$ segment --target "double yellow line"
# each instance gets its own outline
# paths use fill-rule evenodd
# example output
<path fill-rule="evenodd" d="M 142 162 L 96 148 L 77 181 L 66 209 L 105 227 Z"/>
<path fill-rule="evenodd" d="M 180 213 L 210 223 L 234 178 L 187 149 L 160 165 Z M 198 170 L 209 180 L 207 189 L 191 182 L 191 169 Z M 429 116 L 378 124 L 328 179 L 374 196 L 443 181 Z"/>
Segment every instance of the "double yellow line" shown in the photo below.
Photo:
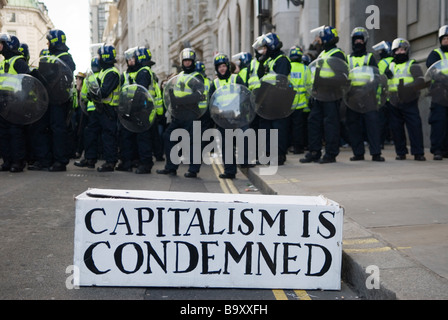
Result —
<path fill-rule="evenodd" d="M 219 179 L 219 175 L 224 173 L 224 168 L 219 164 L 215 163 L 214 159 L 211 158 L 212 167 L 216 176 L 220 183 L 220 186 L 224 193 L 229 194 L 239 194 L 238 190 L 231 179 Z M 306 291 L 302 290 L 293 290 L 295 295 L 298 300 L 312 300 Z M 284 290 L 272 290 L 276 300 L 289 300 L 287 295 Z"/>

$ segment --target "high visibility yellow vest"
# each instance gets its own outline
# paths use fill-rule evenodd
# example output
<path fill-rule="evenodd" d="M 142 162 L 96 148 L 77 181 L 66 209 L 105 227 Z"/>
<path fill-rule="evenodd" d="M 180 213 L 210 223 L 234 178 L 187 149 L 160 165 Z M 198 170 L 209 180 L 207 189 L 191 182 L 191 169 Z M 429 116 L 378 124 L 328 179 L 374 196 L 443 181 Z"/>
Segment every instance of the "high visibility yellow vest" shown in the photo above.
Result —
<path fill-rule="evenodd" d="M 108 97 L 102 99 L 101 103 L 106 104 L 115 107 L 119 105 L 119 98 L 121 89 L 119 84 L 117 86 Z M 110 72 L 114 72 L 119 75 L 121 75 L 116 67 L 113 67 L 106 70 L 101 70 L 100 75 L 99 73 L 100 86 L 102 86 L 104 81 L 106 77 Z"/>
<path fill-rule="evenodd" d="M 293 86 L 295 91 L 297 92 L 294 100 L 292 108 L 295 109 L 303 109 L 307 107 L 309 98 L 308 93 L 306 87 L 306 81 L 310 79 L 309 75 L 306 74 L 310 72 L 308 67 L 302 63 L 296 62 L 292 62 L 291 65 L 292 69 L 291 70 L 291 82 Z"/>
<path fill-rule="evenodd" d="M 233 73 L 229 79 L 220 79 L 218 78 L 214 79 L 215 90 L 216 89 L 217 91 L 220 87 L 222 89 L 221 90 L 225 92 L 225 94 L 223 94 L 219 97 L 219 101 L 220 103 L 225 105 L 226 103 L 231 101 L 238 96 L 238 93 L 232 92 L 231 89 L 230 85 L 236 85 L 237 75 L 234 74 Z"/>
<path fill-rule="evenodd" d="M 97 78 L 99 74 L 100 73 L 96 73 L 89 75 L 89 76 L 83 83 L 83 85 L 81 91 L 81 99 L 86 100 L 88 100 L 87 105 L 87 111 L 90 112 L 96 110 L 96 109 L 94 104 L 95 103 L 87 99 L 88 90 L 87 83 L 87 82 L 91 82 L 93 81 L 97 82 Z"/>
<path fill-rule="evenodd" d="M 260 62 L 257 60 L 253 59 L 250 64 L 250 66 L 241 70 L 239 74 L 240 78 L 244 81 L 249 90 L 252 91 L 255 89 L 259 88 L 261 85 L 260 80 L 257 73 Z"/>
<path fill-rule="evenodd" d="M 394 77 L 388 81 L 389 91 L 390 92 L 398 92 L 398 87 L 400 83 L 400 80 L 403 80 L 404 85 L 410 84 L 414 82 L 414 79 L 411 74 L 410 70 L 412 65 L 415 61 L 416 60 L 410 60 L 406 62 L 401 64 L 397 64 L 393 62 L 391 64 L 389 69 L 393 73 Z"/>
<path fill-rule="evenodd" d="M 13 91 L 21 85 L 21 84 L 18 78 L 6 76 L 6 74 L 12 75 L 16 75 L 18 74 L 14 67 L 15 62 L 19 59 L 24 59 L 24 57 L 22 56 L 15 56 L 10 59 L 1 61 L 0 64 L 0 90 L 5 91 Z"/>
<path fill-rule="evenodd" d="M 124 78 L 125 78 L 123 86 L 131 84 L 131 82 L 134 83 L 137 76 L 139 72 L 143 70 L 147 70 L 150 74 L 151 75 L 152 83 L 147 89 L 154 101 L 154 105 L 158 115 L 163 115 L 163 102 L 162 93 L 159 86 L 157 82 L 154 74 L 150 67 L 147 66 L 142 68 L 135 72 L 129 73 L 125 72 L 124 74 Z"/>
<path fill-rule="evenodd" d="M 193 94 L 193 90 L 192 89 L 189 85 L 190 81 L 198 75 L 200 75 L 200 73 L 196 72 L 190 73 L 192 74 L 187 74 L 183 72 L 182 71 L 179 75 L 174 88 L 174 96 L 178 98 L 181 98 Z M 199 102 L 198 105 L 199 108 L 203 109 L 207 107 L 207 103 L 202 102 L 207 101 L 207 97 L 204 92 L 201 93 L 205 96 L 205 100 Z M 205 92 L 205 87 L 204 90 Z"/>
<path fill-rule="evenodd" d="M 378 63 L 378 67 L 379 71 L 381 74 L 385 74 L 386 71 L 388 67 L 389 67 L 393 60 L 393 57 L 390 57 L 383 59 Z"/>
<path fill-rule="evenodd" d="M 349 75 L 349 79 L 351 80 L 351 85 L 355 87 L 360 87 L 365 85 L 369 82 L 370 82 L 373 76 L 373 73 L 369 72 L 357 72 L 356 77 L 352 74 Z M 351 55 L 347 58 L 351 71 L 352 70 L 359 67 L 368 66 L 371 58 L 373 56 L 371 53 L 360 57 L 355 57 Z"/>
<path fill-rule="evenodd" d="M 448 53 L 447 53 L 443 51 L 439 48 L 434 51 L 437 52 L 441 58 L 442 62 L 442 68 L 441 70 L 442 74 L 447 75 L 448 75 Z"/>
<path fill-rule="evenodd" d="M 324 61 L 320 71 L 320 77 L 325 78 L 331 78 L 335 77 L 335 73 L 334 72 L 328 63 L 328 59 L 332 57 L 335 53 L 341 52 L 344 56 L 345 58 L 345 55 L 341 49 L 337 48 L 334 48 L 328 51 L 324 51 L 319 55 L 318 59 L 322 59 Z"/>

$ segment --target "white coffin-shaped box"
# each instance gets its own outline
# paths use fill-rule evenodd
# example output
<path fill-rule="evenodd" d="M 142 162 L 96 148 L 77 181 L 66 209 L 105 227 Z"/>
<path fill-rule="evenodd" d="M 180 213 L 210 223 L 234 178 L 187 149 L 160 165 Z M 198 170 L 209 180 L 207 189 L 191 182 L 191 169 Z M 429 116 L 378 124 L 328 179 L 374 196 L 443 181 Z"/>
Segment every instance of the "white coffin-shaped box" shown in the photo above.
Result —
<path fill-rule="evenodd" d="M 163 287 L 229 288 L 327 290 L 340 290 L 341 284 L 343 209 L 340 205 L 322 196 L 315 197 L 217 194 L 92 189 L 76 197 L 76 214 L 74 260 L 74 286 Z"/>

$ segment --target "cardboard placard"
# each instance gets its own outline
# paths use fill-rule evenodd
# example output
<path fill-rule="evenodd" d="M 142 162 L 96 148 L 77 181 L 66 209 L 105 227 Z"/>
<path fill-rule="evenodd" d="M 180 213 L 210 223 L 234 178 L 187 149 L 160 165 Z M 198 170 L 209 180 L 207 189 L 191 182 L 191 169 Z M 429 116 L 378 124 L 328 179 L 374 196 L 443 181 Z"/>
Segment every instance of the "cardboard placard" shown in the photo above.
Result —
<path fill-rule="evenodd" d="M 341 278 L 343 209 L 336 203 L 323 197 L 311 197 L 213 194 L 92 189 L 76 197 L 76 211 L 74 265 L 79 271 L 79 277 L 75 277 L 75 285 L 84 286 L 160 287 L 234 288 L 326 290 L 341 290 Z"/>

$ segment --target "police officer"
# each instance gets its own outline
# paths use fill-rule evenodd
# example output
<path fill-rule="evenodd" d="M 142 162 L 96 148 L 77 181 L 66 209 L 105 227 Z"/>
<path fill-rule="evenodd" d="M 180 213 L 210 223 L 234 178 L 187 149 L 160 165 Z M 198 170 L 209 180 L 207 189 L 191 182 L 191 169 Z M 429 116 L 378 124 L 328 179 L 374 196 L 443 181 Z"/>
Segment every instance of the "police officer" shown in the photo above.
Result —
<path fill-rule="evenodd" d="M 13 124 L 0 117 L 0 155 L 3 159 L 3 163 L 1 167 L 1 171 L 9 171 L 13 173 L 22 172 L 25 166 L 26 148 L 25 127 L 22 125 Z M 24 57 L 19 51 L 20 42 L 17 37 L 6 34 L 0 34 L 0 54 L 3 55 L 4 59 L 0 64 L 0 78 L 5 78 L 7 74 L 11 75 L 24 74 L 30 74 L 30 69 Z M 0 108 L 4 107 L 2 101 L 3 97 L 0 97 Z"/>
<path fill-rule="evenodd" d="M 308 103 L 309 99 L 309 95 L 306 88 L 306 82 L 309 77 L 305 74 L 309 73 L 308 67 L 302 63 L 303 52 L 301 48 L 297 46 L 290 47 L 289 58 L 291 62 L 291 82 L 293 85 L 296 92 L 297 92 L 293 104 L 294 112 L 290 115 L 291 142 L 294 154 L 299 154 L 304 153 L 307 140 L 304 140 L 307 136 L 306 132 L 307 128 L 307 120 L 309 112 L 309 108 Z"/>
<path fill-rule="evenodd" d="M 315 99 L 308 119 L 308 128 L 309 152 L 299 161 L 302 163 L 318 162 L 323 164 L 336 162 L 336 158 L 339 154 L 340 150 L 340 131 L 341 129 L 339 112 L 341 100 L 329 101 L 322 101 Z M 319 58 L 324 60 L 326 65 L 329 63 L 328 59 L 340 59 L 346 62 L 346 56 L 344 52 L 336 46 L 339 41 L 338 33 L 336 29 L 330 26 L 324 26 L 319 35 L 320 42 L 322 42 L 323 50 L 319 56 Z M 325 139 L 325 153 L 322 159 L 322 144 Z M 327 77 L 331 80 L 338 81 L 333 73 Z M 328 76 L 321 73 L 321 77 Z"/>
<path fill-rule="evenodd" d="M 430 137 L 431 143 L 431 152 L 434 156 L 434 160 L 438 161 L 443 160 L 443 157 L 448 157 L 448 108 L 432 101 L 429 122 L 431 126 L 431 133 Z M 439 29 L 439 37 L 440 47 L 432 51 L 427 58 L 426 66 L 429 68 L 441 60 L 448 60 L 448 26 L 446 25 Z M 448 70 L 441 70 L 445 75 L 448 74 Z"/>
<path fill-rule="evenodd" d="M 257 50 L 260 55 L 259 61 L 264 66 L 259 68 L 258 73 L 259 79 L 262 79 L 265 74 L 272 73 L 280 75 L 283 75 L 288 78 L 290 77 L 291 69 L 291 64 L 287 56 L 281 51 L 283 44 L 277 34 L 273 33 L 269 33 L 262 37 L 260 43 L 256 44 Z M 275 120 L 268 120 L 260 117 L 260 129 L 266 129 L 269 133 L 271 129 L 278 130 L 279 139 L 278 144 L 279 149 L 278 152 L 278 165 L 282 165 L 285 163 L 288 146 L 288 118 L 286 118 Z M 268 153 L 270 147 L 268 143 Z M 268 142 L 271 141 L 268 136 Z"/>
<path fill-rule="evenodd" d="M 386 71 L 393 60 L 391 49 L 392 43 L 387 41 L 382 41 L 371 48 L 379 55 L 378 69 L 381 75 L 385 75 Z M 389 122 L 390 124 L 390 108 L 392 107 L 388 99 L 386 99 L 384 107 L 379 110 L 380 117 L 381 137 L 381 143 L 383 147 L 387 143 L 391 143 L 392 139 Z"/>
<path fill-rule="evenodd" d="M 386 160 L 381 156 L 380 126 L 379 113 L 376 109 L 365 113 L 361 113 L 353 110 L 347 107 L 346 114 L 346 124 L 350 142 L 354 155 L 350 160 L 353 161 L 360 161 L 364 160 L 365 149 L 364 144 L 364 129 L 365 129 L 370 151 L 372 157 L 372 161 L 383 162 Z M 372 53 L 367 53 L 367 45 L 369 38 L 368 32 L 365 28 L 357 27 L 352 32 L 351 36 L 353 52 L 347 58 L 348 63 L 351 70 L 359 67 L 368 66 L 378 69 L 376 61 Z M 352 91 L 358 90 L 356 84 L 352 82 Z M 377 92 L 372 90 L 371 94 L 377 96 Z M 365 97 L 365 99 L 370 99 L 373 97 Z"/>
<path fill-rule="evenodd" d="M 120 73 L 115 66 L 116 60 L 116 51 L 114 47 L 110 45 L 103 45 L 98 50 L 99 63 L 101 70 L 98 76 L 100 94 L 101 98 L 100 102 L 95 101 L 95 110 L 88 116 L 93 118 L 91 122 L 89 118 L 89 129 L 86 133 L 90 136 L 85 139 L 92 141 L 101 133 L 102 142 L 105 162 L 101 167 L 97 168 L 97 172 L 113 172 L 118 159 L 117 124 L 117 112 L 116 108 L 119 104 L 120 86 Z M 93 127 L 90 125 L 94 123 Z"/>
<path fill-rule="evenodd" d="M 210 92 L 210 99 L 213 95 L 217 89 L 233 84 L 245 85 L 244 81 L 243 81 L 239 75 L 232 74 L 230 68 L 230 62 L 228 56 L 224 54 L 217 54 L 214 59 L 214 64 L 217 77 L 213 81 L 211 85 Z M 234 148 L 232 151 L 232 158 L 231 162 L 227 162 L 228 158 L 226 152 L 230 152 L 226 148 L 226 139 L 225 128 L 218 126 L 218 130 L 220 131 L 222 138 L 222 146 L 221 148 L 224 167 L 224 173 L 219 175 L 219 178 L 224 179 L 235 179 L 237 172 L 237 166 L 235 154 L 235 148 L 235 144 L 232 144 Z M 247 158 L 248 153 L 247 151 L 243 153 Z M 241 128 L 243 131 L 247 129 L 247 128 Z M 247 164 L 247 159 L 246 157 L 245 161 Z"/>
<path fill-rule="evenodd" d="M 425 161 L 422 122 L 418 106 L 419 92 L 425 85 L 421 68 L 416 64 L 415 60 L 410 59 L 410 44 L 406 39 L 398 38 L 392 42 L 393 61 L 386 72 L 390 75 L 394 76 L 389 80 L 388 89 L 390 95 L 395 96 L 395 102 L 390 101 L 394 105 L 391 109 L 391 129 L 394 139 L 396 154 L 396 160 L 405 160 L 409 151 L 407 147 L 407 140 L 405 132 L 405 124 L 407 129 L 411 146 L 411 153 L 416 161 Z"/>
<path fill-rule="evenodd" d="M 87 118 L 86 125 L 83 132 L 84 148 L 84 158 L 79 161 L 75 161 L 74 165 L 78 167 L 94 169 L 100 153 L 99 148 L 99 143 L 101 139 L 101 132 L 98 117 L 93 114 L 96 109 L 92 97 L 89 100 L 88 82 L 94 83 L 98 83 L 98 79 L 101 69 L 99 63 L 99 58 L 97 56 L 91 60 L 91 71 L 88 75 L 83 83 L 80 96 L 86 112 L 87 114 Z"/>
<path fill-rule="evenodd" d="M 66 171 L 66 166 L 69 162 L 70 157 L 68 128 L 67 125 L 67 119 L 72 103 L 70 99 L 58 105 L 49 104 L 51 140 L 52 164 L 49 169 L 50 172 L 55 172 Z M 68 53 L 69 49 L 66 45 L 66 36 L 63 31 L 55 29 L 56 30 L 51 30 L 47 33 L 48 47 L 51 56 L 53 56 L 65 63 L 72 73 L 75 71 L 76 67 L 71 55 Z M 52 92 L 50 90 L 49 95 L 51 96 Z"/>
<path fill-rule="evenodd" d="M 178 88 L 172 89 L 168 88 L 171 102 L 172 108 L 184 110 L 197 109 L 201 107 L 199 101 L 203 101 L 204 88 L 204 79 L 202 75 L 196 71 L 196 54 L 194 50 L 190 48 L 185 48 L 180 54 L 180 58 L 182 66 L 182 72 L 178 75 L 177 82 L 185 88 Z M 163 134 L 165 150 L 166 160 L 165 168 L 161 170 L 157 170 L 157 174 L 169 175 L 173 176 L 177 175 L 178 164 L 173 163 L 171 156 L 171 151 L 177 143 L 176 141 L 171 141 L 171 135 L 175 129 L 185 129 L 191 134 L 193 130 L 193 120 L 185 119 L 180 119 L 172 115 L 171 121 Z M 191 171 L 191 176 L 186 172 L 186 176 L 193 178 L 198 173 Z M 190 139 L 190 149 L 193 150 L 192 145 L 193 139 Z M 196 168 L 201 166 L 196 164 Z"/>
<path fill-rule="evenodd" d="M 133 161 L 137 159 L 138 165 L 135 174 L 150 174 L 153 166 L 153 148 L 150 129 L 138 133 L 132 132 L 120 124 L 119 131 L 120 151 L 121 163 L 115 168 L 119 171 L 132 171 Z M 150 51 L 144 47 L 138 47 L 127 50 L 125 54 L 128 66 L 127 72 L 123 73 L 122 82 L 123 86 L 136 84 L 146 88 L 153 99 L 154 108 L 161 105 L 161 93 L 153 73 L 148 64 L 151 56 Z M 150 117 L 155 117 L 154 110 Z"/>

